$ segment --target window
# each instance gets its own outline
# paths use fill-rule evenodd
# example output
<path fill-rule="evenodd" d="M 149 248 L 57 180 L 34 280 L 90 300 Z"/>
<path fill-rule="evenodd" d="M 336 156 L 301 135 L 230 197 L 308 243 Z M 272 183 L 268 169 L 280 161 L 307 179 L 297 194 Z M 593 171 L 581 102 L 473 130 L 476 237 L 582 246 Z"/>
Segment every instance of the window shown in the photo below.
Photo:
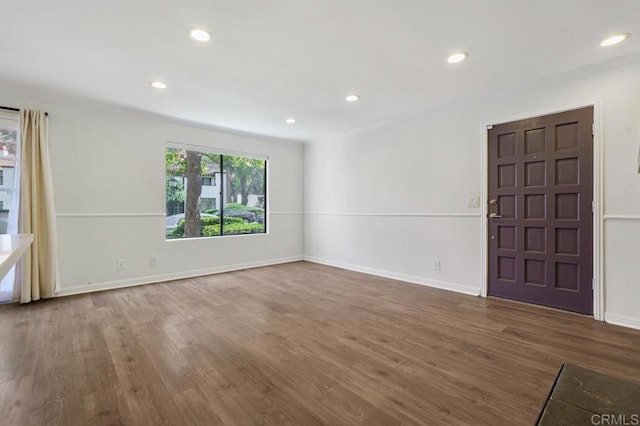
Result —
<path fill-rule="evenodd" d="M 17 114 L 0 111 L 0 230 L 0 234 L 12 233 L 17 233 L 18 213 L 18 198 L 13 196 L 18 192 L 19 186 L 18 160 L 17 137 L 19 126 Z M 12 299 L 15 276 L 15 266 L 4 277 L 0 277 L 0 302 L 8 301 Z"/>
<path fill-rule="evenodd" d="M 210 237 L 225 235 L 254 234 L 266 233 L 266 176 L 267 160 L 258 155 L 230 153 L 200 148 L 170 144 L 166 149 L 166 221 L 165 234 L 167 239 Z"/>
<path fill-rule="evenodd" d="M 14 177 L 16 162 L 16 150 L 17 128 L 18 127 L 17 116 L 6 116 L 0 113 L 0 187 L 0 219 L 0 234 L 8 233 L 8 228 L 7 224 L 10 219 L 9 214 L 13 207 L 14 195 Z"/>

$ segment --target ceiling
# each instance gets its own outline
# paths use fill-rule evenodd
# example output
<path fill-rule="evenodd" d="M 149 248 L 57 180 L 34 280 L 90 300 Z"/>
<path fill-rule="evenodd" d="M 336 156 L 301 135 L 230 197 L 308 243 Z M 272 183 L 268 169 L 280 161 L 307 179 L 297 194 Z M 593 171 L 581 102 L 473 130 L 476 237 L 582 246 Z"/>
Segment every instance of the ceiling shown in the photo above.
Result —
<path fill-rule="evenodd" d="M 133 0 L 88 1 L 84 0 L 24 0 L 3 3 L 0 78 L 5 84 L 30 87 L 35 90 L 117 105 L 221 127 L 300 141 L 370 127 L 411 116 L 449 102 L 486 91 L 523 84 L 624 55 L 640 51 L 640 1 L 636 0 L 438 0 L 183 0 L 179 1 Z M 598 46 L 602 39 L 616 32 L 632 32 L 630 39 L 609 49 Z M 195 26 L 210 30 L 213 39 L 201 45 L 190 39 L 187 32 Z M 457 49 L 471 52 L 468 60 L 451 66 L 445 58 Z M 358 103 L 345 103 L 344 97 L 354 91 L 362 96 Z M 162 91 L 149 87 L 152 80 L 163 80 L 169 87 Z M 289 115 L 298 119 L 295 125 L 284 123 Z"/>

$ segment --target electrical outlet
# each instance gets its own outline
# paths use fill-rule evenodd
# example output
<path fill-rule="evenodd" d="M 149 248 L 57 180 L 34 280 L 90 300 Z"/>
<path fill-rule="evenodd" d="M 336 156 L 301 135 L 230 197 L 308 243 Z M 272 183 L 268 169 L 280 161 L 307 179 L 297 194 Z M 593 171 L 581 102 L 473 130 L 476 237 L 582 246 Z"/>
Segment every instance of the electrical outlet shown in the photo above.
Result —
<path fill-rule="evenodd" d="M 434 260 L 433 265 L 434 270 L 440 271 L 439 270 L 441 269 L 441 264 L 440 260 Z"/>
<path fill-rule="evenodd" d="M 153 256 L 151 257 L 150 258 L 150 266 L 157 266 L 157 257 Z"/>
<path fill-rule="evenodd" d="M 117 270 L 124 270 L 126 267 L 125 260 L 123 259 L 118 259 L 116 262 L 116 266 Z"/>

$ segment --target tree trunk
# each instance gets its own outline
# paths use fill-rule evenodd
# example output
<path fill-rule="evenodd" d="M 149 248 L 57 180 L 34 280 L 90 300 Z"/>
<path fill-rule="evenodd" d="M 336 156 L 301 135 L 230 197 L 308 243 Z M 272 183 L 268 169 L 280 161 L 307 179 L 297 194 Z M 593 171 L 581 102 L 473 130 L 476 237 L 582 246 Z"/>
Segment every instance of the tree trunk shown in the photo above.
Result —
<path fill-rule="evenodd" d="M 248 205 L 248 192 L 247 177 L 243 175 L 240 179 L 240 191 L 241 199 L 240 204 L 247 205 Z"/>
<path fill-rule="evenodd" d="M 232 179 L 232 175 L 228 173 L 225 176 L 225 204 L 228 203 L 234 203 L 237 201 L 234 199 L 234 195 L 232 192 L 232 185 L 231 183 Z"/>
<path fill-rule="evenodd" d="M 186 174 L 187 184 L 185 214 L 185 225 L 184 238 L 201 237 L 200 204 L 200 198 L 202 189 L 201 168 L 201 153 L 193 151 L 187 151 L 187 167 Z"/>

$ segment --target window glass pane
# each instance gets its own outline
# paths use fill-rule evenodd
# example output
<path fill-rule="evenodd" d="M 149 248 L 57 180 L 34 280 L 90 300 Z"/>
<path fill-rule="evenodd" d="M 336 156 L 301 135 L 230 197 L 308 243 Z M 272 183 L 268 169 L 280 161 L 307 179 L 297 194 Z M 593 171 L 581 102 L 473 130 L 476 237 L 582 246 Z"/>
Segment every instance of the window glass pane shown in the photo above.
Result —
<path fill-rule="evenodd" d="M 178 224 L 184 220 L 184 206 L 186 195 L 184 177 L 186 170 L 186 151 L 181 149 L 167 148 L 165 153 L 166 171 L 166 211 L 165 232 L 167 238 L 182 238 L 184 233 L 184 228 L 178 230 Z"/>
<path fill-rule="evenodd" d="M 17 207 L 18 201 L 17 195 L 18 189 L 18 179 L 16 166 L 18 121 L 17 116 L 13 119 L 0 117 L 0 234 L 13 233 L 17 233 Z M 13 293 L 13 289 L 15 274 L 15 268 L 12 268 L 4 277 L 0 277 L 0 301 L 3 302 L 11 300 Z"/>
<path fill-rule="evenodd" d="M 266 232 L 265 213 L 265 193 L 266 161 L 235 156 L 223 155 L 224 199 L 222 233 L 226 235 L 262 233 Z"/>
<path fill-rule="evenodd" d="M 262 233 L 266 232 L 265 213 L 265 193 L 266 161 L 233 156 L 223 156 L 214 152 L 195 151 L 191 148 L 166 147 L 166 210 L 165 235 L 167 239 L 203 237 L 213 237 L 221 235 L 228 235 Z M 223 204 L 225 211 L 219 211 Z M 225 161 L 223 171 L 221 162 Z"/>
<path fill-rule="evenodd" d="M 0 209 L 0 234 L 7 234 L 7 228 L 9 209 L 13 203 L 14 174 L 16 162 L 17 121 L 6 119 L 0 119 L 0 203 L 2 203 L 2 209 Z"/>

